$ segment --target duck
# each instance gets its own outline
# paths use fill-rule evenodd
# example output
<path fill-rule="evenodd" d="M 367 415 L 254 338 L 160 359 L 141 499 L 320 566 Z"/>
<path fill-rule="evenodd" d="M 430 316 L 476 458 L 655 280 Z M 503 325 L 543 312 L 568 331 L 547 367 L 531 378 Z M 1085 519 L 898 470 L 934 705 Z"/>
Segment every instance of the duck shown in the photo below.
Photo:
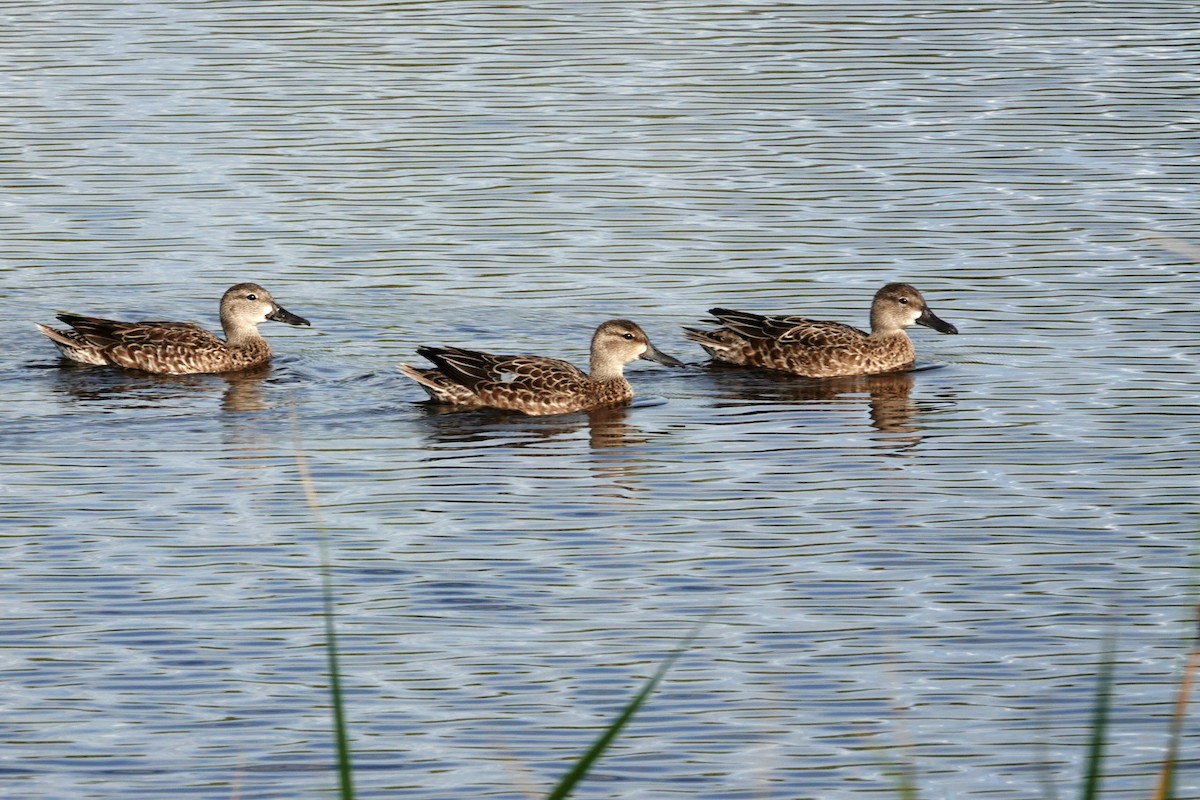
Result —
<path fill-rule="evenodd" d="M 870 312 L 870 333 L 843 323 L 810 319 L 798 316 L 776 316 L 719 308 L 708 310 L 714 319 L 709 321 L 723 326 L 714 330 L 684 327 L 685 338 L 700 345 L 716 363 L 763 368 L 813 378 L 874 374 L 905 370 L 915 364 L 915 347 L 904 329 L 916 323 L 945 334 L 958 334 L 958 328 L 935 315 L 919 291 L 907 283 L 888 283 L 875 293 Z"/>
<path fill-rule="evenodd" d="M 234 285 L 223 294 L 220 303 L 220 319 L 225 339 L 191 323 L 156 321 L 125 322 L 97 317 L 65 313 L 57 315 L 57 319 L 70 327 L 61 329 L 38 323 L 37 328 L 54 343 L 64 358 L 72 362 L 89 365 L 108 365 L 155 374 L 172 375 L 234 372 L 265 364 L 272 357 L 271 349 L 258 330 L 259 323 L 271 320 L 297 326 L 310 326 L 311 322 L 279 306 L 270 293 L 259 284 L 247 282 Z"/>
<path fill-rule="evenodd" d="M 555 358 L 532 355 L 499 355 L 457 347 L 419 347 L 416 352 L 436 365 L 432 368 L 420 368 L 401 363 L 398 368 L 401 373 L 420 384 L 434 402 L 464 408 L 492 408 L 537 416 L 585 411 L 627 405 L 635 394 L 623 372 L 625 365 L 637 359 L 650 360 L 669 367 L 684 367 L 682 362 L 656 349 L 643 329 L 635 322 L 625 319 L 612 319 L 599 324 L 592 338 L 589 372 L 584 372 L 569 362 Z"/>

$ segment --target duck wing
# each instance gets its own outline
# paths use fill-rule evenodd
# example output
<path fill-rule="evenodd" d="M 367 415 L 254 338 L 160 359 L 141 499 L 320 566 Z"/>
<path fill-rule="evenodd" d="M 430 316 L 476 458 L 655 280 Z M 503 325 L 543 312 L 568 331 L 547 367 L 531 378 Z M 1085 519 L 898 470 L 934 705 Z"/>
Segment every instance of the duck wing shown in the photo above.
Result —
<path fill-rule="evenodd" d="M 121 345 L 159 347 L 171 345 L 183 348 L 207 348 L 224 346 L 224 342 L 210 332 L 194 324 L 164 321 L 125 322 L 87 316 L 60 313 L 57 318 L 68 325 L 83 339 L 102 348 L 117 347 Z"/>
<path fill-rule="evenodd" d="M 520 355 L 498 355 L 452 347 L 420 347 L 418 353 L 433 362 L 445 376 L 467 387 L 480 396 L 495 394 L 520 394 L 547 399 L 576 393 L 587 384 L 587 375 L 569 362 L 547 357 Z"/>
<path fill-rule="evenodd" d="M 836 322 L 816 320 L 794 315 L 765 315 L 720 308 L 714 308 L 709 310 L 719 324 L 741 337 L 752 340 L 767 340 L 804 347 L 826 348 L 841 345 L 864 338 L 867 334 L 852 326 Z"/>
<path fill-rule="evenodd" d="M 867 337 L 866 333 L 852 326 L 838 322 L 809 320 L 796 317 L 786 317 L 779 320 L 794 323 L 776 338 L 778 342 L 803 348 L 824 349 L 831 349 L 853 345 L 860 342 Z"/>

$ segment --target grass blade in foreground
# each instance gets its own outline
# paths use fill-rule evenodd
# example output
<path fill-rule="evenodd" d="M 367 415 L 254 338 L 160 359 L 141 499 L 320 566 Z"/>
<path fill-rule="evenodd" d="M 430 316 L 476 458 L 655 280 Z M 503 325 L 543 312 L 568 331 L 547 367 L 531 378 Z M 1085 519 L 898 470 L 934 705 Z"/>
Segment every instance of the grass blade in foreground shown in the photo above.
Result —
<path fill-rule="evenodd" d="M 339 795 L 342 800 L 354 800 L 353 773 L 349 740 L 343 701 L 335 626 L 335 616 L 330 568 L 326 546 L 322 546 L 322 588 L 331 700 L 334 714 L 334 729 L 339 779 Z"/>
<path fill-rule="evenodd" d="M 1111 634 L 1106 641 L 1099 666 L 1099 673 L 1091 723 L 1091 730 L 1086 768 L 1087 772 L 1081 795 L 1082 800 L 1096 800 L 1099 795 L 1102 772 L 1104 747 L 1112 696 L 1115 649 Z"/>
<path fill-rule="evenodd" d="M 295 414 L 293 409 L 292 425 L 298 471 L 308 504 L 316 522 L 321 558 L 322 600 L 331 701 L 334 718 L 334 733 L 337 756 L 339 783 L 339 796 L 341 800 L 354 800 L 353 772 L 347 725 L 346 724 L 340 674 L 335 626 L 335 611 L 327 532 L 320 516 L 320 509 L 315 490 L 300 443 Z"/>
<path fill-rule="evenodd" d="M 574 788 L 585 776 L 590 768 L 600 757 L 642 705 L 677 659 L 686 651 L 698 633 L 698 629 L 692 633 L 678 648 L 671 652 L 651 678 L 626 706 L 621 713 L 602 733 L 587 751 L 581 756 L 545 800 L 562 800 L 570 795 Z"/>
<path fill-rule="evenodd" d="M 898 764 L 893 766 L 893 777 L 896 783 L 896 789 L 901 800 L 918 800 L 918 794 L 914 774 L 914 770 L 911 765 Z"/>
<path fill-rule="evenodd" d="M 1200 629 L 1193 634 L 1192 645 L 1180 684 L 1171 723 L 1166 754 L 1164 756 L 1159 779 L 1154 796 L 1154 800 L 1172 800 L 1174 796 L 1174 784 L 1175 770 L 1178 760 L 1179 742 L 1182 734 L 1183 722 L 1197 673 L 1200 669 Z M 1196 611 L 1200 622 L 1200 607 Z"/>

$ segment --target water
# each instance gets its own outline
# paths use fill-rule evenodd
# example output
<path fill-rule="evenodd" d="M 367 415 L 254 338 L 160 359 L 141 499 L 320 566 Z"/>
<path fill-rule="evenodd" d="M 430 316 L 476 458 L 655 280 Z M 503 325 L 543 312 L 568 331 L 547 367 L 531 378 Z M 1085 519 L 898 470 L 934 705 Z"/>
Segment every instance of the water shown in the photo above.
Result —
<path fill-rule="evenodd" d="M 0 435 L 2 586 L 0 781 L 10 798 L 290 798 L 328 795 L 333 781 L 319 592 L 319 530 L 329 535 L 359 787 L 363 797 L 537 797 L 699 621 L 700 638 L 591 778 L 586 793 L 634 798 L 895 797 L 891 765 L 914 764 L 923 797 L 1031 798 L 1049 778 L 1069 797 L 1080 777 L 1096 662 L 1114 632 L 1117 683 L 1106 798 L 1150 795 L 1196 604 L 1197 162 L 1196 9 L 1189 2 L 960 4 L 592 3 L 28 3 L 3 7 L 0 291 L 4 420 Z M 592 328 L 613 315 L 638 319 L 660 349 L 694 363 L 683 372 L 642 364 L 629 370 L 641 400 L 632 409 L 552 418 L 430 413 L 393 366 L 427 343 L 553 354 L 583 362 Z M 870 294 L 897 278 L 915 283 L 960 336 L 914 331 L 922 369 L 905 376 L 814 382 L 708 367 L 679 333 L 716 304 L 865 323 Z M 262 375 L 170 379 L 62 366 L 32 326 L 60 311 L 215 322 L 216 298 L 238 280 L 259 280 L 314 329 L 265 328 L 278 356 Z M 321 506 L 310 511 L 298 475 L 303 454 Z M 1200 794 L 1193 761 L 1179 776 L 1179 797 Z"/>

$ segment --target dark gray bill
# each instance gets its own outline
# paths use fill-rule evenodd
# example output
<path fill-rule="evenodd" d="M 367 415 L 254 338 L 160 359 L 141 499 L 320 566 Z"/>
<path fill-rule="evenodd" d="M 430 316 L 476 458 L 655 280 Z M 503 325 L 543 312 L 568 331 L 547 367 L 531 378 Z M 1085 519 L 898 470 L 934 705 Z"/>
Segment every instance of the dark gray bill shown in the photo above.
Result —
<path fill-rule="evenodd" d="M 647 341 L 647 349 L 638 357 L 641 359 L 656 362 L 663 365 L 673 367 L 685 367 L 684 363 L 673 357 L 659 351 L 651 344 Z"/>
<path fill-rule="evenodd" d="M 297 315 L 293 314 L 280 306 L 276 305 L 274 310 L 271 314 L 267 315 L 267 319 L 281 322 L 293 325 L 298 325 L 311 326 L 310 322 L 306 319 Z"/>
<path fill-rule="evenodd" d="M 939 332 L 946 334 L 958 334 L 958 329 L 954 325 L 947 322 L 938 317 L 926 306 L 921 315 L 917 319 L 915 323 L 929 327 Z"/>

